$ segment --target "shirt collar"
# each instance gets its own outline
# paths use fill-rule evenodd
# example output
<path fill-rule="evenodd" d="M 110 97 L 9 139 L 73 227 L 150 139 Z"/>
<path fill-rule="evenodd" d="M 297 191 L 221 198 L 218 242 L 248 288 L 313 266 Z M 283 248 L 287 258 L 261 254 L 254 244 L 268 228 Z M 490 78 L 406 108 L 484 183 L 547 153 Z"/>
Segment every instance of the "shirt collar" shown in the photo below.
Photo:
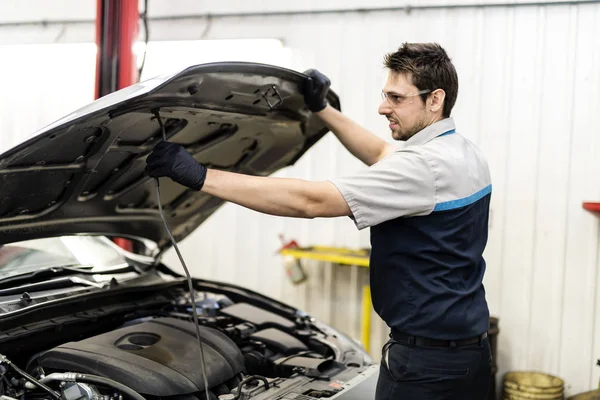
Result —
<path fill-rule="evenodd" d="M 420 145 L 424 144 L 433 139 L 444 134 L 449 133 L 455 130 L 455 123 L 453 118 L 449 117 L 436 122 L 433 124 L 428 126 L 422 130 L 418 132 L 406 141 L 404 147 L 414 145 Z"/>

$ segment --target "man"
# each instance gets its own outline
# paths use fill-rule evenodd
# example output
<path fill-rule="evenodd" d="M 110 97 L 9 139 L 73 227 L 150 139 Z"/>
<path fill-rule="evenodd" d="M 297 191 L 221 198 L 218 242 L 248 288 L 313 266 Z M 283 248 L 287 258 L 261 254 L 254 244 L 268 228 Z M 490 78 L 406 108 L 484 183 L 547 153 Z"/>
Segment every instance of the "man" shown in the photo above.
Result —
<path fill-rule="evenodd" d="M 392 137 L 400 143 L 394 147 L 360 126 L 326 103 L 330 81 L 318 71 L 306 71 L 311 79 L 304 89 L 306 105 L 323 120 L 350 152 L 369 166 L 353 176 L 322 182 L 249 176 L 208 169 L 198 163 L 181 146 L 162 142 L 148 158 L 147 172 L 151 177 L 167 176 L 182 184 L 257 211 L 274 215 L 305 218 L 350 216 L 358 229 L 371 228 L 370 282 L 374 308 L 391 329 L 390 339 L 383 349 L 380 375 L 377 387 L 376 399 L 462 399 L 477 400 L 486 398 L 491 372 L 491 353 L 486 333 L 489 327 L 489 314 L 482 282 L 485 266 L 482 254 L 486 244 L 491 182 L 487 163 L 478 149 L 456 131 L 450 114 L 457 98 L 458 80 L 455 69 L 443 48 L 436 44 L 404 44 L 398 51 L 387 55 L 383 61 L 389 72 L 378 113 L 388 118 Z"/>

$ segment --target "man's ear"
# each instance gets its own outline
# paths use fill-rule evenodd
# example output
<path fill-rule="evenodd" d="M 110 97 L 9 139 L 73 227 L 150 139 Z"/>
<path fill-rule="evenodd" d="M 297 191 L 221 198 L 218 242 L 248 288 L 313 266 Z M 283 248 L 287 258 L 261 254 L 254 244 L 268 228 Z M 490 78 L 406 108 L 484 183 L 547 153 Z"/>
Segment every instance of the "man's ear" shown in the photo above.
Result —
<path fill-rule="evenodd" d="M 434 112 L 434 113 L 439 111 L 439 110 L 443 109 L 445 97 L 445 91 L 442 89 L 436 89 L 436 90 L 432 92 L 428 99 L 429 107 L 430 111 Z"/>

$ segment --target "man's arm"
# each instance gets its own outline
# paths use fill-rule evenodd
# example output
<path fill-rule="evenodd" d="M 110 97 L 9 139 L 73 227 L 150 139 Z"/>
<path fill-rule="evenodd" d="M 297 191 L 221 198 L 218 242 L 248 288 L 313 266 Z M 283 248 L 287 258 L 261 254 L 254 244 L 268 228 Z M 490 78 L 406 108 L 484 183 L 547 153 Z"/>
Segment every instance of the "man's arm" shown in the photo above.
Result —
<path fill-rule="evenodd" d="M 358 124 L 328 104 L 322 111 L 316 113 L 336 136 L 349 152 L 369 166 L 374 164 L 393 151 L 393 146 Z"/>
<path fill-rule="evenodd" d="M 217 170 L 209 169 L 197 162 L 189 152 L 181 145 L 168 142 L 161 142 L 155 146 L 152 154 L 147 157 L 146 173 L 153 178 L 168 177 L 182 185 L 196 190 L 200 190 L 219 198 L 264 213 L 281 216 L 305 218 L 348 216 L 352 215 L 349 207 L 338 189 L 331 182 L 312 182 L 298 179 L 265 177 L 260 177 Z"/>
<path fill-rule="evenodd" d="M 324 182 L 314 182 L 297 179 L 254 176 L 209 169 L 197 162 L 189 152 L 181 145 L 168 142 L 159 142 L 146 160 L 146 173 L 153 178 L 168 177 L 180 184 L 194 190 L 203 191 L 214 196 L 259 212 L 273 215 L 302 218 L 351 216 L 359 229 L 378 224 L 384 221 L 406 215 L 424 215 L 431 212 L 435 206 L 436 190 L 433 174 L 427 161 L 419 154 L 414 152 L 394 153 L 376 165 L 353 176 Z"/>
<path fill-rule="evenodd" d="M 304 72 L 309 78 L 302 89 L 304 97 L 305 103 L 310 110 L 321 118 L 322 120 L 337 137 L 346 148 L 352 154 L 369 166 L 374 164 L 393 151 L 393 147 L 389 144 L 369 131 L 350 119 L 328 104 L 326 99 L 330 84 L 329 78 L 317 70 L 311 69 Z"/>
<path fill-rule="evenodd" d="M 335 186 L 329 182 L 316 182 L 287 178 L 260 177 L 208 169 L 202 191 L 222 199 L 262 213 L 280 216 L 307 218 L 347 216 L 352 215 L 350 209 L 342 196 Z"/>

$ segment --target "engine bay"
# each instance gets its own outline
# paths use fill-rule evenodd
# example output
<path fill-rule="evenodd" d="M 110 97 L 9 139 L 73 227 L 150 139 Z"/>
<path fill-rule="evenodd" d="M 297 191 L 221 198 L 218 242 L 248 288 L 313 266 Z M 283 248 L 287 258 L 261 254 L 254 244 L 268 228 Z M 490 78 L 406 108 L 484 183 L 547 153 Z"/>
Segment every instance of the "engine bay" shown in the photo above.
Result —
<path fill-rule="evenodd" d="M 189 293 L 181 292 L 168 303 L 142 316 L 134 314 L 122 320 L 114 329 L 88 336 L 74 335 L 73 339 L 52 347 L 26 354 L 20 349 L 16 356 L 22 365 L 17 365 L 6 355 L 0 355 L 0 394 L 4 400 L 19 399 L 103 400 L 142 399 L 206 399 L 200 351 L 196 338 Z M 359 346 L 341 334 L 303 314 L 289 318 L 243 301 L 234 302 L 227 295 L 204 293 L 197 302 L 200 329 L 210 400 L 261 399 L 304 399 L 336 398 L 348 388 L 367 378 L 377 366 Z"/>

